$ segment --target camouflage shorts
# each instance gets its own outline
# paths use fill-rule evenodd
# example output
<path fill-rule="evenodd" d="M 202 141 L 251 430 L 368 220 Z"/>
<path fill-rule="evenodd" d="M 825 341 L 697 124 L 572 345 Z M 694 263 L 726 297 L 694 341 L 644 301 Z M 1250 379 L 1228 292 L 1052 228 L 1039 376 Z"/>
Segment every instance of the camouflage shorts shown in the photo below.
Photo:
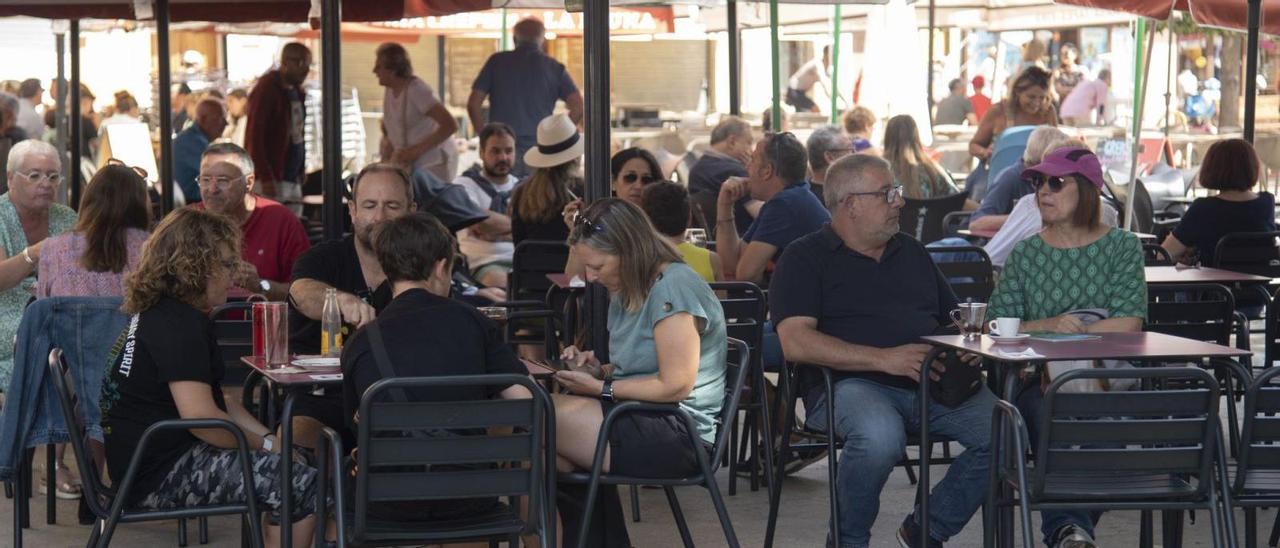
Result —
<path fill-rule="evenodd" d="M 143 498 L 139 508 L 163 510 L 184 507 L 236 503 L 244 500 L 244 484 L 236 450 L 216 448 L 205 443 L 198 443 L 179 458 L 156 490 Z M 260 510 L 270 510 L 274 523 L 279 523 L 281 496 L 279 488 L 279 469 L 281 456 L 276 453 L 259 450 L 250 452 L 254 494 Z M 315 512 L 315 490 L 318 471 L 310 466 L 294 463 L 291 470 L 292 482 L 291 521 L 297 521 Z"/>

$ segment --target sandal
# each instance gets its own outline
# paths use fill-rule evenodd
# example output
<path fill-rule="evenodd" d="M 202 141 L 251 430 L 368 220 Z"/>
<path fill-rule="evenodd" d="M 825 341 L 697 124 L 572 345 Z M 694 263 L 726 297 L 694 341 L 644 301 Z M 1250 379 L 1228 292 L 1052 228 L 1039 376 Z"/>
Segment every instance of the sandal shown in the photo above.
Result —
<path fill-rule="evenodd" d="M 55 479 L 56 487 L 55 497 L 62 500 L 75 500 L 81 498 L 82 491 L 82 487 L 79 479 L 74 476 L 70 468 L 64 464 L 58 463 L 56 467 L 56 475 Z M 40 495 L 47 494 L 47 474 L 38 484 L 37 489 Z"/>

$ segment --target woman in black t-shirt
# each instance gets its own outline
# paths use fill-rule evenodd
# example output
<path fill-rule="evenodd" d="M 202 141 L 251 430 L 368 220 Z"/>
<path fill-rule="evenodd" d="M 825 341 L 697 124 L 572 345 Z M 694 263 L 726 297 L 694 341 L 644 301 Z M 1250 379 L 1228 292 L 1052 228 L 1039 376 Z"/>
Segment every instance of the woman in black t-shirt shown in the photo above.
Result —
<path fill-rule="evenodd" d="M 1259 159 L 1252 145 L 1243 139 L 1225 139 L 1212 144 L 1206 152 L 1198 176 L 1200 185 L 1207 189 L 1219 190 L 1217 195 L 1198 199 L 1191 204 L 1178 225 L 1161 245 L 1177 262 L 1213 266 L 1216 247 L 1223 235 L 1240 232 L 1275 232 L 1275 197 L 1267 192 L 1253 192 L 1261 171 Z"/>
<path fill-rule="evenodd" d="M 236 400 L 224 400 L 220 384 L 225 370 L 208 313 L 211 308 L 224 303 L 235 265 L 239 262 L 239 230 L 217 214 L 185 208 L 168 215 L 145 245 L 137 270 L 126 279 L 124 310 L 133 317 L 113 348 L 113 356 L 104 377 L 100 401 L 108 472 L 116 482 L 122 479 L 147 427 L 164 420 L 217 418 L 229 420 L 241 428 L 249 444 L 253 474 L 252 492 L 258 503 L 278 512 L 281 495 L 278 486 L 279 444 L 266 426 L 256 421 Z M 185 506 L 230 503 L 244 500 L 245 487 L 235 448 L 237 439 L 224 430 L 169 430 L 152 435 L 141 458 L 135 483 L 125 495 L 127 505 L 150 509 L 168 509 Z M 294 470 L 292 489 L 294 545 L 309 545 L 314 523 L 313 513 L 316 470 L 299 464 Z M 265 544 L 278 546 L 279 527 L 265 527 Z"/>

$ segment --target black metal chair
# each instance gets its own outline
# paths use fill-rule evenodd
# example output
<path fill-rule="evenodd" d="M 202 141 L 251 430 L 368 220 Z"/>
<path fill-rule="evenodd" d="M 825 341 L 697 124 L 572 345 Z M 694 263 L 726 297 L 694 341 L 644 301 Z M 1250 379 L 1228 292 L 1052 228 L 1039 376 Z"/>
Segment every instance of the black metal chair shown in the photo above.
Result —
<path fill-rule="evenodd" d="M 539 533 L 542 547 L 555 546 L 554 478 L 555 448 L 554 413 L 548 396 L 532 379 L 522 375 L 478 375 L 465 376 L 385 378 L 366 389 L 360 403 L 352 516 L 345 517 L 338 545 L 395 546 L 471 541 L 506 541 L 518 547 L 520 534 Z M 403 501 L 449 500 L 484 497 L 512 497 L 513 505 L 505 505 L 486 514 L 446 521 L 402 522 L 377 519 L 368 515 L 370 504 Z M 534 395 L 530 400 L 411 401 L 403 392 L 417 389 L 522 385 Z M 515 498 L 528 498 L 529 519 L 521 519 Z M 486 427 L 512 428 L 510 434 L 489 434 Z M 342 481 L 337 481 L 335 499 L 346 500 Z M 432 435 L 448 428 L 452 436 Z M 341 443 L 330 435 L 329 445 Z"/>
<path fill-rule="evenodd" d="M 1045 393 L 1034 467 L 1028 467 L 1029 435 L 1020 413 L 1014 404 L 1000 399 L 993 413 L 990 487 L 983 517 L 990 526 L 984 531 L 986 546 L 994 545 L 997 535 L 1012 542 L 1014 505 L 1019 506 L 1024 547 L 1033 547 L 1031 511 L 1051 509 L 1094 510 L 1183 510 L 1204 508 L 1210 515 L 1214 546 L 1235 546 L 1235 530 L 1227 484 L 1226 458 L 1218 417 L 1219 385 L 1204 369 L 1174 368 L 1085 369 L 1068 371 L 1052 381 Z M 1097 392 L 1074 393 L 1061 390 L 1066 383 L 1087 379 L 1138 380 L 1139 388 Z M 1160 388 L 1160 384 L 1175 380 L 1177 388 Z M 1151 536 L 1144 526 L 1144 540 Z"/>
<path fill-rule="evenodd" d="M 983 248 L 975 246 L 960 246 L 956 247 L 931 247 L 927 249 L 931 256 L 944 255 L 951 255 L 948 261 L 934 261 L 949 282 L 958 299 L 962 302 L 969 300 L 976 302 L 987 302 L 995 288 L 995 279 L 993 263 Z"/>
<path fill-rule="evenodd" d="M 822 431 L 816 431 L 796 422 L 795 409 L 798 397 L 799 379 L 804 368 L 811 368 L 821 375 L 827 401 L 834 402 L 834 380 L 830 368 L 787 362 L 787 369 L 779 377 L 779 412 L 784 414 L 784 428 L 780 447 L 775 457 L 776 468 L 770 497 L 769 512 L 764 547 L 772 548 L 780 505 L 782 487 L 787 465 L 793 453 L 810 455 L 825 454 L 828 466 L 829 514 L 829 540 L 832 545 L 839 546 L 839 532 L 837 522 L 839 514 L 838 492 L 838 450 L 845 442 L 835 434 L 835 405 L 826 406 L 827 428 Z M 933 444 L 942 443 L 945 451 L 942 458 L 931 458 L 930 465 L 945 465 L 954 461 L 949 452 L 950 439 L 933 432 L 930 437 L 931 443 L 927 450 L 932 451 Z M 919 458 L 911 458 L 904 454 L 898 465 L 904 467 L 912 486 L 918 481 L 911 467 L 919 465 Z M 921 452 L 927 449 L 919 447 L 919 438 L 915 435 L 907 435 L 906 447 L 917 446 Z M 793 442 L 793 437 L 801 443 Z"/>
<path fill-rule="evenodd" d="M 1174 266 L 1175 262 L 1167 250 L 1156 244 L 1143 244 L 1143 254 L 1145 266 Z"/>
<path fill-rule="evenodd" d="M 739 421 L 741 413 L 736 413 L 732 418 L 728 455 L 729 477 L 728 495 L 735 496 L 738 476 L 742 474 L 740 467 L 747 466 L 751 492 L 758 490 L 762 454 L 766 486 L 773 482 L 773 437 L 772 416 L 769 409 L 763 365 L 763 348 L 764 325 L 767 314 L 767 299 L 764 291 L 751 282 L 718 282 L 709 285 L 721 296 L 720 301 L 727 322 L 727 335 L 747 344 L 750 354 L 742 396 L 747 399 L 739 401 L 738 411 L 745 412 L 745 421 L 739 441 Z"/>
<path fill-rule="evenodd" d="M 1232 502 L 1245 510 L 1245 542 L 1247 547 L 1254 548 L 1257 544 L 1257 508 L 1263 506 L 1275 506 L 1280 503 L 1280 385 L 1274 383 L 1280 374 L 1280 368 L 1271 368 L 1256 378 L 1249 388 L 1246 395 L 1241 449 L 1232 488 Z M 1280 539 L 1280 515 L 1273 526 L 1268 545 L 1275 546 Z"/>
<path fill-rule="evenodd" d="M 1181 284 L 1172 286 L 1153 286 L 1148 288 L 1148 318 L 1144 330 L 1222 345 L 1229 346 L 1235 320 L 1235 302 L 1231 292 L 1227 287 L 1217 284 Z M 1227 402 L 1230 453 L 1236 456 L 1239 445 L 1239 418 L 1235 403 L 1238 399 L 1242 399 L 1251 379 L 1249 369 L 1232 360 L 1209 360 L 1197 364 L 1213 370 Z M 1248 349 L 1247 338 L 1244 343 Z"/>
<path fill-rule="evenodd" d="M 513 267 L 508 277 L 507 302 L 497 304 L 511 309 L 506 326 L 506 336 L 509 343 L 517 345 L 541 344 L 545 346 L 548 358 L 556 357 L 553 348 L 557 339 L 555 331 L 558 305 L 563 303 L 547 302 L 555 286 L 546 275 L 563 273 L 569 254 L 568 245 L 562 241 L 525 240 L 516 245 L 513 255 Z"/>
<path fill-rule="evenodd" d="M 1268 307 L 1265 322 L 1264 356 L 1263 361 L 1262 368 L 1266 369 L 1272 367 L 1278 361 L 1280 361 L 1280 307 Z M 1280 298 L 1280 289 L 1278 289 L 1272 300 Z"/>
<path fill-rule="evenodd" d="M 942 220 L 943 232 L 943 237 L 959 237 L 958 231 L 962 229 L 967 229 L 973 213 L 972 211 L 954 211 L 945 215 Z"/>
<path fill-rule="evenodd" d="M 947 215 L 961 210 L 969 195 L 967 190 L 956 194 L 936 198 L 922 199 L 904 198 L 906 204 L 900 211 L 900 231 L 907 234 L 926 244 L 940 239 L 945 235 L 943 219 Z"/>
<path fill-rule="evenodd" d="M 1259 232 L 1257 233 L 1233 233 L 1225 235 L 1218 241 L 1212 267 L 1273 278 L 1280 277 L 1280 232 Z M 1245 309 L 1253 309 L 1269 306 L 1271 299 L 1266 287 L 1259 284 L 1233 287 L 1238 307 Z M 1265 318 L 1264 314 L 1249 315 L 1250 320 Z"/>
<path fill-rule="evenodd" d="M 588 488 L 578 539 L 578 548 L 582 548 L 586 541 L 599 485 L 654 485 L 663 487 L 684 546 L 693 547 L 693 541 L 673 487 L 697 485 L 707 487 L 724 533 L 727 547 L 737 548 L 739 544 L 714 476 L 727 449 L 733 417 L 737 415 L 738 407 L 751 358 L 747 344 L 741 340 L 728 338 L 729 355 L 726 361 L 725 398 L 718 420 L 713 454 L 709 456 L 702 451 L 695 424 L 691 416 L 676 404 L 662 404 L 628 401 L 616 405 L 604 416 L 595 450 L 592 469 L 588 472 L 561 473 L 558 481 L 586 484 Z M 682 478 L 645 478 L 602 473 L 604 455 L 613 424 L 620 415 L 633 412 L 661 412 L 674 414 L 687 425 L 690 444 L 693 448 L 701 473 Z"/>
<path fill-rule="evenodd" d="M 107 487 L 99 471 L 101 463 L 95 459 L 88 446 L 95 442 L 88 437 L 87 430 L 77 411 L 74 383 L 67 368 L 63 362 L 61 349 L 50 351 L 48 368 L 70 435 L 70 443 L 75 455 L 83 485 L 83 497 L 96 519 L 87 545 L 103 548 L 109 546 L 116 526 L 120 523 L 129 523 L 237 514 L 242 516 L 242 545 L 262 547 L 262 535 L 257 504 L 251 492 L 242 503 L 189 507 L 167 510 L 143 510 L 124 507 L 136 478 L 141 458 L 156 433 L 167 430 L 216 429 L 225 430 L 237 440 L 238 459 L 246 485 L 252 485 L 253 477 L 248 443 L 242 431 L 230 421 L 219 419 L 185 419 L 160 421 L 145 429 L 123 478 L 113 478 L 113 485 Z"/>

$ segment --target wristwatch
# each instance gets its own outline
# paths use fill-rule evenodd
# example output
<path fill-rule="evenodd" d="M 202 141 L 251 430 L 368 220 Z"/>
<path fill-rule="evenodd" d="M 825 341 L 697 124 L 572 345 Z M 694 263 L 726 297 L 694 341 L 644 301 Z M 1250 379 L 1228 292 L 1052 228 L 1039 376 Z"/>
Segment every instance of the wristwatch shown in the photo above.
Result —
<path fill-rule="evenodd" d="M 262 439 L 262 448 L 264 451 L 271 452 L 273 451 L 274 445 L 273 436 L 270 434 L 266 434 Z"/>
<path fill-rule="evenodd" d="M 270 282 L 266 279 L 259 279 L 259 285 L 260 289 L 265 293 L 269 292 L 271 288 Z"/>
<path fill-rule="evenodd" d="M 600 395 L 600 399 L 605 402 L 613 402 L 615 401 L 612 384 L 612 379 L 608 379 L 604 381 L 601 394 Z"/>

